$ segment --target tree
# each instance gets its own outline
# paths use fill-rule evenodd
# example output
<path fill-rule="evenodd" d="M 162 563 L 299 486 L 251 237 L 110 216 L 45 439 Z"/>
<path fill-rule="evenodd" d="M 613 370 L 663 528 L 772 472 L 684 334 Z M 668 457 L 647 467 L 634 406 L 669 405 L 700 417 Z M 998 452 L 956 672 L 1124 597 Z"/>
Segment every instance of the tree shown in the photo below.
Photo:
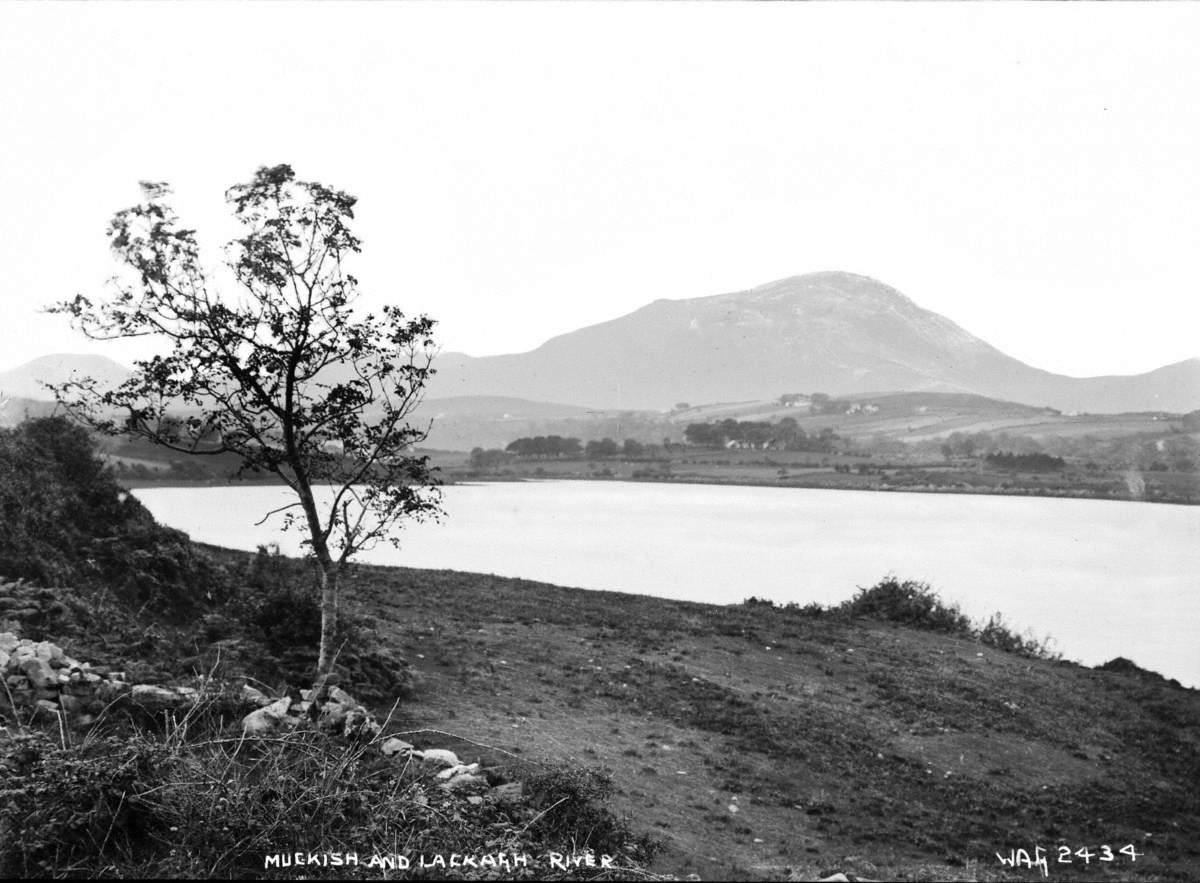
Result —
<path fill-rule="evenodd" d="M 176 451 L 200 455 L 236 454 L 243 470 L 273 472 L 295 493 L 295 500 L 263 517 L 282 514 L 284 530 L 298 523 L 306 531 L 303 545 L 315 560 L 321 607 L 321 639 L 315 682 L 323 685 L 335 662 L 340 578 L 350 558 L 384 539 L 399 545 L 395 530 L 403 520 L 436 517 L 441 513 L 435 470 L 411 449 L 428 432 L 407 423 L 431 373 L 433 320 L 425 316 L 406 318 L 397 306 L 384 306 L 380 316 L 356 314 L 357 281 L 343 265 L 361 246 L 350 227 L 356 198 L 319 183 L 298 180 L 289 165 L 260 168 L 250 182 L 233 186 L 225 196 L 243 233 L 226 247 L 226 262 L 238 296 L 223 298 L 201 265 L 195 232 L 182 226 L 167 201 L 170 189 L 162 183 L 142 183 L 143 202 L 116 214 L 108 229 L 112 249 L 126 274 L 112 280 L 112 297 L 98 304 L 83 296 L 51 306 L 93 339 L 158 338 L 170 351 L 134 363 L 132 375 L 118 387 L 101 390 L 93 378 L 65 383 L 54 391 L 71 412 L 105 433 L 134 435 Z"/>
<path fill-rule="evenodd" d="M 607 437 L 600 440 L 593 440 L 586 443 L 585 450 L 585 456 L 589 459 L 605 459 L 614 457 L 619 453 L 619 449 L 616 443 L 613 439 Z"/>

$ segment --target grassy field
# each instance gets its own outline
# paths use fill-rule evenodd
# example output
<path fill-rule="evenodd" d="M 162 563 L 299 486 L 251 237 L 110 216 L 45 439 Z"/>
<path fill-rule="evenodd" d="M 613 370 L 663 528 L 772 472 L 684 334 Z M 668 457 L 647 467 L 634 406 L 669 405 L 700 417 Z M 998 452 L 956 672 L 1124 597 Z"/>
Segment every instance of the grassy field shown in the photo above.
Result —
<path fill-rule="evenodd" d="M 418 688 L 393 725 L 419 744 L 448 744 L 444 731 L 464 737 L 452 745 L 473 759 L 505 753 L 536 761 L 567 759 L 612 768 L 618 787 L 618 805 L 636 827 L 663 841 L 654 869 L 665 873 L 741 879 L 807 879 L 838 870 L 880 879 L 1038 879 L 1040 872 L 1003 870 L 995 854 L 1041 846 L 1055 859 L 1069 845 L 1073 864 L 1051 863 L 1052 879 L 1194 879 L 1200 872 L 1200 738 L 1200 695 L 1146 674 L 1102 671 L 1008 653 L 968 640 L 892 624 L 751 605 L 721 607 L 581 590 L 472 574 L 363 567 L 354 582 L 356 606 L 413 665 Z M 1111 863 L 1074 857 L 1075 850 L 1106 845 L 1117 855 Z M 1116 851 L 1132 843 L 1137 861 Z"/>

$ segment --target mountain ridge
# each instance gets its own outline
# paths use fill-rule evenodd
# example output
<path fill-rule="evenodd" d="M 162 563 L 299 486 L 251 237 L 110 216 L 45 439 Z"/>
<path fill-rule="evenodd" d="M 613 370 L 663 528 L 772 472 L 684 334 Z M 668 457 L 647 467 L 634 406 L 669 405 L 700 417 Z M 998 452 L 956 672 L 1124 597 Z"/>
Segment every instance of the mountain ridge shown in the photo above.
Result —
<path fill-rule="evenodd" d="M 1200 359 L 1183 361 L 1141 374 L 1077 379 L 1035 368 L 1009 356 L 939 314 L 922 307 L 895 288 L 866 276 L 838 271 L 825 271 L 780 279 L 747 290 L 683 299 L 657 299 L 628 314 L 554 337 L 527 353 L 479 357 L 454 352 L 440 354 L 430 395 L 507 395 L 600 408 L 668 409 L 677 402 L 711 402 L 771 398 L 790 392 L 864 393 L 884 390 L 964 392 L 1059 409 L 1110 412 L 1145 410 L 1186 411 L 1200 407 Z"/>
<path fill-rule="evenodd" d="M 1138 411 L 1186 412 L 1200 408 L 1200 358 L 1185 359 L 1141 374 L 1073 377 L 1038 369 L 1008 355 L 939 313 L 924 308 L 898 290 L 870 277 L 842 271 L 823 271 L 778 279 L 749 289 L 690 298 L 659 298 L 627 314 L 555 336 L 527 352 L 477 357 L 457 352 L 439 353 L 427 399 L 468 397 L 507 398 L 596 410 L 670 410 L 674 405 L 773 399 L 787 393 L 822 392 L 837 395 L 895 392 L 966 393 L 1064 411 L 1115 413 Z M 126 369 L 106 357 L 55 354 L 0 374 L 0 394 L 37 399 L 49 397 L 37 380 L 63 381 L 73 370 L 119 381 Z"/>

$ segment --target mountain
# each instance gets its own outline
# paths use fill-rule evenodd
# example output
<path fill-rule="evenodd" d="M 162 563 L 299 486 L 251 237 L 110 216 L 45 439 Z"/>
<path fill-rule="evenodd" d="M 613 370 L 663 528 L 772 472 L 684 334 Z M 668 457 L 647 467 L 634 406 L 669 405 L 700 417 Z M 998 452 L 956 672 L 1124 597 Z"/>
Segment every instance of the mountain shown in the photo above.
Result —
<path fill-rule="evenodd" d="M 747 291 L 683 300 L 661 299 L 619 318 L 556 337 L 529 353 L 476 358 L 453 352 L 440 355 L 430 396 L 508 396 L 609 409 L 667 409 L 680 402 L 701 403 L 775 398 L 785 393 L 818 391 L 833 394 L 897 391 L 959 392 L 1066 410 L 1105 412 L 1148 410 L 1187 411 L 1200 408 L 1200 359 L 1193 359 L 1140 375 L 1076 379 L 1037 369 L 1005 354 L 938 314 L 922 308 L 896 290 L 874 279 L 844 272 L 822 272 L 779 280 Z"/>
<path fill-rule="evenodd" d="M 691 299 L 659 300 L 619 318 L 561 335 L 526 353 L 475 358 L 459 353 L 439 354 L 422 411 L 469 419 L 504 420 L 506 414 L 531 420 L 572 419 L 571 409 L 667 411 L 678 403 L 702 404 L 772 400 L 786 393 L 822 392 L 834 395 L 891 392 L 965 393 L 1034 406 L 1095 413 L 1142 411 L 1185 412 L 1200 409 L 1200 359 L 1190 359 L 1140 375 L 1073 378 L 1038 369 L 1009 356 L 940 315 L 922 308 L 893 288 L 868 277 L 842 272 L 825 272 L 787 278 L 746 291 Z M 127 370 L 106 357 L 59 354 L 40 358 L 0 375 L 0 396 L 46 400 L 52 397 L 37 381 L 61 382 L 78 372 L 115 384 L 127 377 Z"/>
<path fill-rule="evenodd" d="M 117 385 L 129 375 L 129 370 L 109 358 L 98 355 L 70 354 L 55 354 L 40 357 L 11 370 L 0 372 L 0 397 L 53 400 L 54 396 L 42 383 L 60 384 L 74 377 L 94 377 L 103 385 Z"/>

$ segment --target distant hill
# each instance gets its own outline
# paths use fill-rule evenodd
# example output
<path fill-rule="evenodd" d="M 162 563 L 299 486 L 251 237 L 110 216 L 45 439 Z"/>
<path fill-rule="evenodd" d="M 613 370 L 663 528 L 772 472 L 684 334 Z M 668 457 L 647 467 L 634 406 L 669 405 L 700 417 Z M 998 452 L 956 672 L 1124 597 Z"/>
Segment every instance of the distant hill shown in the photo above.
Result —
<path fill-rule="evenodd" d="M 422 414 L 430 414 L 435 401 L 445 417 L 497 420 L 520 417 L 528 420 L 571 419 L 583 411 L 672 410 L 677 403 L 704 404 L 773 400 L 787 393 L 822 392 L 839 396 L 904 392 L 967 394 L 1072 412 L 1113 413 L 1161 411 L 1180 413 L 1200 409 L 1200 359 L 1191 359 L 1138 375 L 1073 378 L 1038 369 L 1009 356 L 940 315 L 922 308 L 895 289 L 868 277 L 841 272 L 822 272 L 780 280 L 746 291 L 684 300 L 658 300 L 622 317 L 555 337 L 531 352 L 475 358 L 457 352 L 438 355 Z M 38 381 L 62 382 L 74 373 L 94 376 L 108 384 L 122 381 L 128 370 L 106 357 L 58 354 L 43 357 L 0 375 L 0 395 L 41 400 L 52 398 Z"/>
<path fill-rule="evenodd" d="M 38 400 L 53 400 L 53 394 L 46 389 L 43 383 L 60 384 L 74 377 L 94 377 L 103 385 L 118 385 L 129 375 L 129 370 L 111 359 L 98 355 L 76 354 L 53 354 L 40 357 L 11 370 L 0 372 L 0 396 Z"/>
<path fill-rule="evenodd" d="M 939 314 L 921 308 L 895 289 L 868 277 L 840 272 L 822 272 L 780 280 L 743 292 L 680 300 L 658 300 L 623 317 L 558 336 L 529 353 L 475 358 L 454 352 L 439 356 L 431 396 L 500 395 L 610 409 L 668 409 L 678 402 L 705 403 L 770 399 L 785 393 L 820 391 L 838 395 L 891 391 L 959 392 L 1060 409 L 1113 413 L 1125 411 L 1188 411 L 1200 407 L 1200 358 L 1134 376 L 1072 378 L 1037 369 L 1006 355 Z"/>

